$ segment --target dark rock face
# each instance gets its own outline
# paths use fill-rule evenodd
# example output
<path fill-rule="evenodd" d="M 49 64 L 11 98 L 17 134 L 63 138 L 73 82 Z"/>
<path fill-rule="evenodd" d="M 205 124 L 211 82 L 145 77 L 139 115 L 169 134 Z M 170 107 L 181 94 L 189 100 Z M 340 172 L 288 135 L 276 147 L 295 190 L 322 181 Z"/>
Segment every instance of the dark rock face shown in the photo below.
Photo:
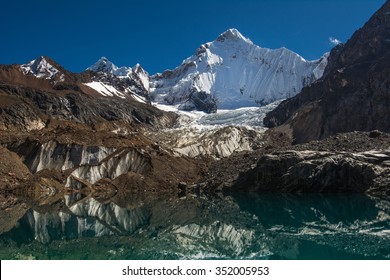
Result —
<path fill-rule="evenodd" d="M 189 97 L 189 101 L 194 105 L 197 110 L 203 111 L 207 113 L 215 113 L 217 110 L 217 106 L 215 101 L 213 97 L 205 92 L 192 92 Z"/>
<path fill-rule="evenodd" d="M 30 130 L 43 128 L 50 119 L 73 121 L 91 126 L 95 126 L 101 123 L 108 122 L 119 121 L 133 127 L 142 125 L 146 125 L 151 128 L 166 127 L 173 126 L 177 115 L 161 111 L 151 105 L 139 103 L 131 99 L 125 99 L 105 97 L 97 97 L 91 96 L 79 91 L 69 90 L 62 92 L 58 92 L 54 90 L 50 90 L 0 83 L 0 128 L 11 130 Z"/>
<path fill-rule="evenodd" d="M 256 166 L 251 171 L 241 174 L 232 189 L 250 191 L 293 192 L 386 192 L 390 183 L 390 151 L 372 151 L 357 153 L 335 152 L 307 151 L 291 151 L 277 152 L 263 156 L 259 160 Z"/>
<path fill-rule="evenodd" d="M 340 45 L 331 51 L 328 64 L 323 78 L 312 85 L 304 88 L 300 94 L 280 104 L 280 106 L 266 116 L 264 124 L 270 128 L 284 124 L 291 128 L 293 137 L 296 143 L 300 143 L 322 139 L 340 132 L 380 130 L 386 132 L 390 132 L 390 120 L 388 116 L 390 105 L 390 69 L 388 61 L 390 61 L 390 1 L 387 1 L 379 11 L 365 24 L 363 28 L 359 29 L 345 45 Z"/>

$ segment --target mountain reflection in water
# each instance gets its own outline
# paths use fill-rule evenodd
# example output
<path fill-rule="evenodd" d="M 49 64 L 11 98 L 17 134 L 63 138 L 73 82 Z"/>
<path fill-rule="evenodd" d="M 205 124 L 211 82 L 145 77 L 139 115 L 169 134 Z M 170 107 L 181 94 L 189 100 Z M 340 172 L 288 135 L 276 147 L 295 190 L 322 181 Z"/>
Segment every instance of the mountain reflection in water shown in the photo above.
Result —
<path fill-rule="evenodd" d="M 0 228 L 0 259 L 7 259 L 390 259 L 390 202 L 388 198 L 379 198 L 362 195 L 321 195 L 317 194 L 299 195 L 241 193 L 228 196 L 200 197 L 191 196 L 139 201 L 133 201 L 124 199 L 103 201 L 77 194 L 66 197 L 50 205 L 37 206 L 17 205 L 0 213 L 2 224 Z"/>

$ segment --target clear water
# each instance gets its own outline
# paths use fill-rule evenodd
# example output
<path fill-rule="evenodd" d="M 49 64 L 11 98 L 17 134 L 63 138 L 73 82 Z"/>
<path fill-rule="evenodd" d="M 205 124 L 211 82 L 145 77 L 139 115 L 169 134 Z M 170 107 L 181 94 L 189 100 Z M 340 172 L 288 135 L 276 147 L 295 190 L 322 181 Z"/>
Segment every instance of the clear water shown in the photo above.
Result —
<path fill-rule="evenodd" d="M 260 259 L 390 259 L 390 199 L 371 197 L 364 195 L 303 195 L 257 194 L 252 193 L 210 197 L 200 196 L 171 197 L 148 200 L 138 200 L 132 196 L 125 198 L 100 201 L 77 194 L 60 199 L 47 205 L 21 205 L 1 212 L 2 230 L 0 237 L 0 259 L 7 259 Z"/>

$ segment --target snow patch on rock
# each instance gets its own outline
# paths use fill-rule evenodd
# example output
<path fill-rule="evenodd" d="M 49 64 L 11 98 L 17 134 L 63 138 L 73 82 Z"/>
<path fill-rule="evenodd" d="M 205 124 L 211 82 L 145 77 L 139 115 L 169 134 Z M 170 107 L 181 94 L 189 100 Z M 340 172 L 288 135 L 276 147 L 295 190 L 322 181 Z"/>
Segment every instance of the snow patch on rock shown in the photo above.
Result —
<path fill-rule="evenodd" d="M 98 82 L 94 81 L 93 82 L 87 83 L 85 83 L 85 85 L 95 90 L 104 96 L 116 96 L 122 98 L 126 98 L 125 94 L 118 90 L 114 87 L 111 85 L 102 82 Z"/>
<path fill-rule="evenodd" d="M 21 71 L 26 75 L 31 74 L 38 78 L 49 79 L 54 79 L 60 72 L 56 67 L 49 63 L 45 57 L 41 56 L 40 57 L 27 63 L 20 66 Z M 60 77 L 60 80 L 63 81 L 64 77 L 63 73 Z"/>

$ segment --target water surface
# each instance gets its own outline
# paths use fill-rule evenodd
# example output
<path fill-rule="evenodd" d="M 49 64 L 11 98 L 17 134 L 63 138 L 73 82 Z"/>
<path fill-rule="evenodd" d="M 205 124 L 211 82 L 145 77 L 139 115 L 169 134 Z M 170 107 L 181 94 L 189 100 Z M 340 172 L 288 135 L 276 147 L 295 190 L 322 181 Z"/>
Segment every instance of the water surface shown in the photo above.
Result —
<path fill-rule="evenodd" d="M 380 198 L 363 195 L 321 195 L 317 194 L 303 195 L 261 194 L 250 193 L 227 196 L 200 197 L 196 196 L 172 197 L 149 201 L 130 198 L 112 199 L 104 201 L 77 194 L 65 197 L 49 205 L 35 205 L 21 204 L 1 212 L 0 259 L 7 259 L 390 259 L 390 202 L 388 198 Z"/>

